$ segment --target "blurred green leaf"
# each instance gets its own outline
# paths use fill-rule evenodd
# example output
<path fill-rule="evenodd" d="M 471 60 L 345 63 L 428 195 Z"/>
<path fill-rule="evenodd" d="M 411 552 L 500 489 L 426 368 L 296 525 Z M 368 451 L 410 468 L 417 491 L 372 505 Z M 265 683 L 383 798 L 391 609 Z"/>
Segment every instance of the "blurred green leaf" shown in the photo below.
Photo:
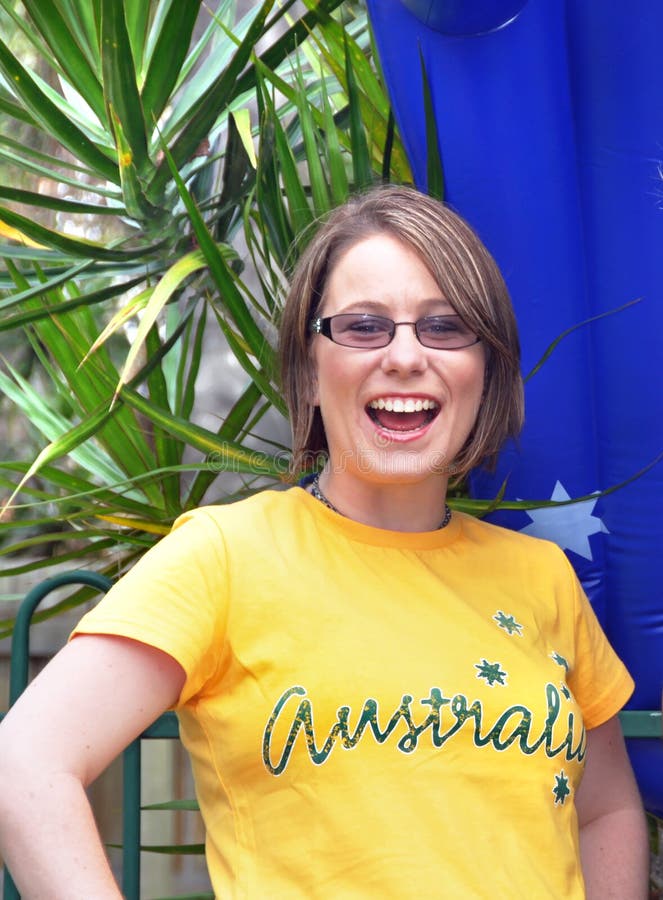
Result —
<path fill-rule="evenodd" d="M 274 4 L 274 0 L 265 0 L 258 9 L 244 39 L 235 53 L 230 63 L 212 85 L 195 101 L 190 109 L 187 127 L 175 140 L 169 149 L 173 163 L 162 163 L 153 184 L 153 191 L 160 189 L 167 178 L 169 166 L 172 175 L 172 164 L 178 169 L 193 156 L 203 140 L 207 138 L 215 119 L 220 106 L 225 106 L 231 98 L 232 89 L 238 77 L 248 62 L 257 42 L 263 31 L 266 19 Z"/>
<path fill-rule="evenodd" d="M 117 124 L 127 145 L 117 143 L 120 167 L 126 169 L 130 163 L 126 160 L 127 152 L 140 177 L 147 177 L 152 167 L 148 154 L 146 124 L 136 77 L 133 52 L 126 21 L 124 5 L 116 0 L 101 0 L 101 54 L 104 98 L 111 118 L 117 117 Z M 128 4 L 127 10 L 146 9 L 141 15 L 147 15 L 146 4 Z"/>
<path fill-rule="evenodd" d="M 360 109 L 359 90 L 355 77 L 352 56 L 346 39 L 345 46 L 345 70 L 347 82 L 350 114 L 350 127 L 352 151 L 352 159 L 355 187 L 359 189 L 368 187 L 373 181 L 365 131 Z"/>
<path fill-rule="evenodd" d="M 523 377 L 526 384 L 542 367 L 552 354 L 557 347 L 564 339 L 577 330 L 602 319 L 619 313 L 641 302 L 643 298 L 637 298 L 618 307 L 584 320 L 570 327 L 557 336 L 546 349 L 542 356 L 528 374 Z"/>
<path fill-rule="evenodd" d="M 165 9 L 165 14 L 156 31 L 155 45 L 151 52 L 148 66 L 141 93 L 141 98 L 146 122 L 151 126 L 157 123 L 176 86 L 181 70 L 186 58 L 194 28 L 201 6 L 200 0 L 186 0 L 186 2 L 171 3 L 166 7 L 162 6 L 158 9 Z M 147 10 L 147 4 L 142 5 Z"/>
<path fill-rule="evenodd" d="M 119 181 L 117 165 L 94 144 L 46 95 L 38 86 L 29 73 L 9 50 L 6 44 L 0 38 L 0 70 L 12 85 L 25 108 L 47 133 L 52 135 L 78 159 L 86 163 L 92 171 L 102 174 L 105 179 L 115 183 Z"/>
<path fill-rule="evenodd" d="M 160 803 L 155 803 L 140 806 L 142 810 L 156 811 L 161 810 L 172 810 L 195 811 L 199 811 L 199 806 L 197 800 L 193 798 L 189 799 L 173 800 Z"/>
<path fill-rule="evenodd" d="M 16 228 L 40 244 L 62 252 L 71 258 L 82 257 L 95 260 L 123 262 L 136 260 L 155 253 L 164 248 L 164 241 L 152 245 L 146 252 L 146 248 L 126 249 L 112 249 L 107 246 L 82 238 L 75 239 L 41 225 L 36 222 L 9 209 L 0 207 L 0 220 Z"/>
<path fill-rule="evenodd" d="M 444 182 L 442 162 L 439 146 L 437 123 L 432 98 L 431 87 L 422 52 L 420 48 L 420 62 L 422 78 L 426 140 L 427 156 L 427 190 L 430 195 L 440 200 L 444 198 Z"/>
<path fill-rule="evenodd" d="M 48 45 L 62 70 L 70 82 L 77 85 L 81 93 L 100 120 L 104 120 L 104 96 L 98 73 L 94 71 L 76 36 L 70 29 L 68 20 L 63 16 L 54 0 L 23 0 L 23 4 L 41 38 Z"/>

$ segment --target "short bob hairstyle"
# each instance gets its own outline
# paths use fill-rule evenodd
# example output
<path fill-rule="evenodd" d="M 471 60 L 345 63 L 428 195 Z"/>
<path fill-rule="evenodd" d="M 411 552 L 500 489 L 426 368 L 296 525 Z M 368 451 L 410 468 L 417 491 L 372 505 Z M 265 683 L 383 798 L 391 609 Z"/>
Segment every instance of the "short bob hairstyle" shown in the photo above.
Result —
<path fill-rule="evenodd" d="M 433 276 L 446 300 L 483 342 L 486 353 L 486 375 L 484 393 L 475 426 L 455 460 L 450 461 L 449 471 L 457 480 L 478 464 L 493 469 L 499 449 L 508 437 L 517 437 L 523 421 L 523 394 L 518 333 L 509 294 L 495 261 L 467 223 L 447 206 L 408 186 L 379 186 L 353 198 L 331 212 L 304 249 L 293 271 L 290 290 L 281 316 L 279 353 L 282 385 L 291 418 L 293 437 L 292 474 L 316 468 L 316 461 L 327 453 L 327 441 L 319 409 L 311 401 L 315 373 L 312 361 L 310 324 L 324 300 L 328 277 L 344 253 L 363 240 L 378 234 L 390 235 L 415 251 Z"/>

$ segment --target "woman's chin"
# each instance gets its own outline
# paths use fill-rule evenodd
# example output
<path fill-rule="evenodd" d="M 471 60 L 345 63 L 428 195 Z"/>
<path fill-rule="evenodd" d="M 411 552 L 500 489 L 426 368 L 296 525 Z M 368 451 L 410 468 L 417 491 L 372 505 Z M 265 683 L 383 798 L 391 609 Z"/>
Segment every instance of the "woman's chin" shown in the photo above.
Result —
<path fill-rule="evenodd" d="M 352 471 L 354 478 L 374 482 L 378 481 L 386 484 L 390 482 L 415 484 L 421 481 L 426 481 L 432 477 L 440 477 L 449 478 L 454 472 L 453 460 L 442 450 L 420 451 L 391 445 L 387 447 L 367 447 L 359 449 L 353 456 L 351 463 L 346 454 L 343 465 L 336 465 L 331 460 L 330 469 L 336 476 L 343 477 L 343 473 Z"/>
<path fill-rule="evenodd" d="M 453 467 L 444 453 L 440 451 L 415 454 L 404 451 L 396 451 L 390 455 L 381 468 L 385 478 L 397 479 L 411 483 L 429 479 L 436 476 L 449 476 L 449 472 Z"/>

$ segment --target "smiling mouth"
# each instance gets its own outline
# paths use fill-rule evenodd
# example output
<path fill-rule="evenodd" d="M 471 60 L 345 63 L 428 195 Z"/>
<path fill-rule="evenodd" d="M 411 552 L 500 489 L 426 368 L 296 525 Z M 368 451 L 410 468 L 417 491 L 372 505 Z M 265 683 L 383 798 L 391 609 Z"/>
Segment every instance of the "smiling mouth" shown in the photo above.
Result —
<path fill-rule="evenodd" d="M 382 429 L 400 433 L 420 430 L 432 422 L 440 410 L 439 404 L 432 399 L 392 397 L 381 397 L 369 402 L 366 407 L 366 411 L 372 421 Z"/>

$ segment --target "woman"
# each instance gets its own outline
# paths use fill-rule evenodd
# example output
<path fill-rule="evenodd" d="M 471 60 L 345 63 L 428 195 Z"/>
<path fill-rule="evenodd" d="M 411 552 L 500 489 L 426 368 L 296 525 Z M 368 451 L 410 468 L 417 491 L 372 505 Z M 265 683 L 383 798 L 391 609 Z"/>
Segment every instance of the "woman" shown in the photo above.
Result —
<path fill-rule="evenodd" d="M 448 209 L 410 188 L 375 189 L 338 209 L 310 242 L 299 262 L 282 320 L 283 383 L 292 416 L 297 470 L 326 455 L 323 473 L 304 486 L 188 514 L 80 624 L 73 639 L 13 709 L 3 729 L 2 840 L 12 871 L 27 897 L 118 898 L 84 798 L 84 789 L 122 748 L 165 708 L 177 707 L 208 832 L 207 857 L 216 897 L 476 897 L 577 898 L 588 897 L 645 898 L 647 854 L 642 812 L 615 715 L 631 693 L 632 681 L 606 641 L 564 555 L 554 546 L 448 511 L 447 483 L 481 462 L 490 463 L 505 438 L 518 432 L 523 411 L 517 336 L 508 294 L 493 261 L 471 230 Z"/>

